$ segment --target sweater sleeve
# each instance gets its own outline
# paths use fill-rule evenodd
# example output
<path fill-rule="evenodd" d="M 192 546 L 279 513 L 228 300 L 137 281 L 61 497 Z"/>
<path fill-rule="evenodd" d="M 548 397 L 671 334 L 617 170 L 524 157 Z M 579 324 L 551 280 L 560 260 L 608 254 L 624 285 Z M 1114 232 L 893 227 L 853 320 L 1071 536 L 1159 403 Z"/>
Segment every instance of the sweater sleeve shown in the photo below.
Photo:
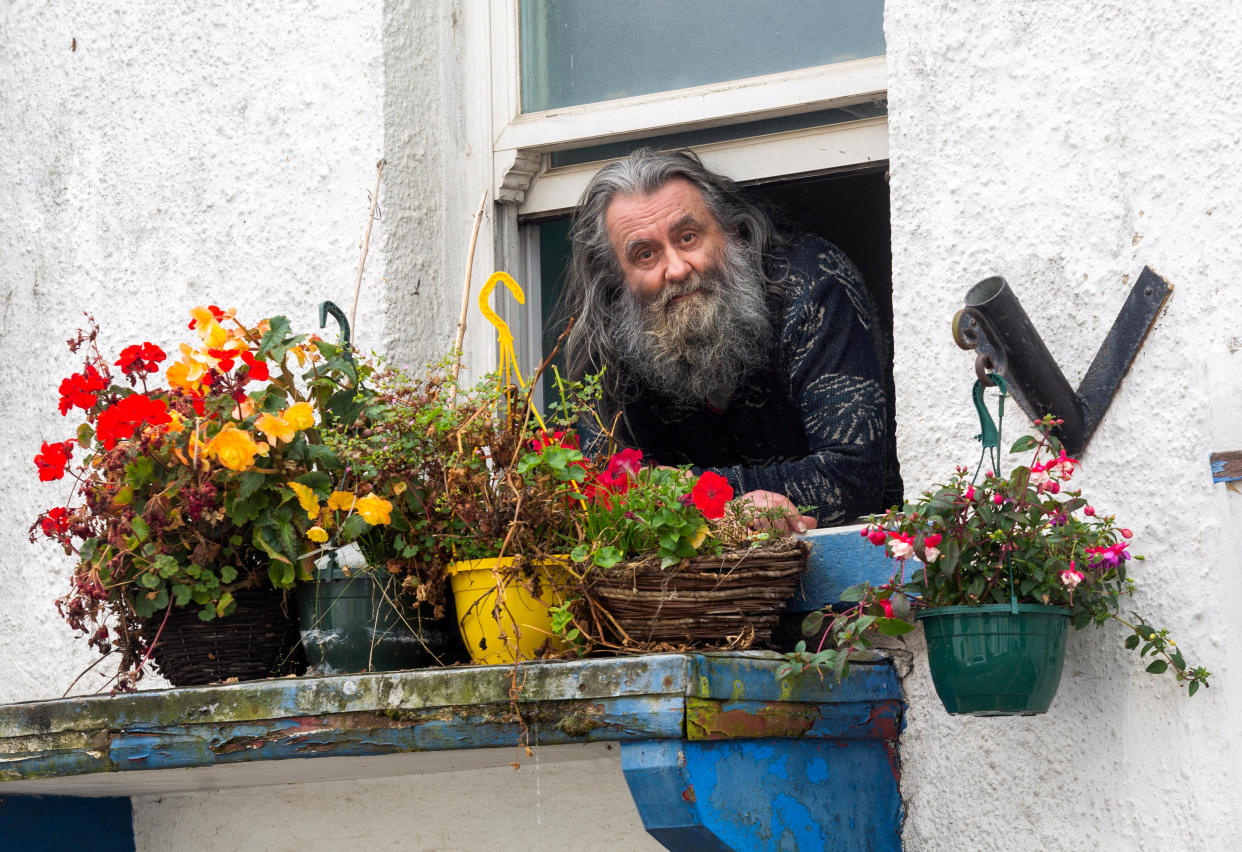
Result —
<path fill-rule="evenodd" d="M 797 505 L 814 507 L 809 511 L 822 525 L 843 524 L 863 514 L 882 510 L 885 465 L 888 448 L 882 350 L 876 313 L 855 267 L 835 245 L 813 240 L 811 251 L 795 251 L 786 283 L 786 304 L 781 331 L 781 357 L 789 395 L 796 408 L 808 448 L 806 457 L 757 467 L 714 468 L 728 479 L 739 494 L 758 489 L 785 494 Z"/>

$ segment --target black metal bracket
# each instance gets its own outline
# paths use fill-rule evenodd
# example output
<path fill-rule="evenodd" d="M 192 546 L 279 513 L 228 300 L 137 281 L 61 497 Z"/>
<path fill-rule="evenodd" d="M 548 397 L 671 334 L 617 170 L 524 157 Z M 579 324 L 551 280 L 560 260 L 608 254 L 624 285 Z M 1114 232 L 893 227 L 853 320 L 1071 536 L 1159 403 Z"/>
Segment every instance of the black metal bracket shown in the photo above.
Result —
<path fill-rule="evenodd" d="M 953 321 L 953 338 L 960 348 L 977 350 L 976 371 L 985 385 L 987 372 L 996 372 L 1008 378 L 1011 394 L 1032 420 L 1051 414 L 1065 422 L 1056 431 L 1067 452 L 1076 456 L 1084 450 L 1116 394 L 1123 379 L 1172 290 L 1172 285 L 1148 267 L 1144 268 L 1076 391 L 1071 388 L 1005 279 L 998 277 L 987 278 L 971 288 Z"/>

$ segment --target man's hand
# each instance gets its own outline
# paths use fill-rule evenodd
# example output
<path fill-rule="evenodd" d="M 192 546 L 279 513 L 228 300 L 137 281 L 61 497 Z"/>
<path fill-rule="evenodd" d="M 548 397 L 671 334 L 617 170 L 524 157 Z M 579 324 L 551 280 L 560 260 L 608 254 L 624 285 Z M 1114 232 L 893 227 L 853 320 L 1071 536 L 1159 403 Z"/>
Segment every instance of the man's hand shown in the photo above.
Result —
<path fill-rule="evenodd" d="M 797 533 L 802 533 L 817 526 L 816 518 L 799 514 L 795 504 L 787 497 L 778 493 L 762 490 L 756 490 L 745 494 L 738 498 L 739 501 L 749 501 L 756 510 L 778 509 L 784 513 L 783 517 L 773 518 L 760 517 L 755 520 L 754 525 L 759 528 L 782 529 Z"/>

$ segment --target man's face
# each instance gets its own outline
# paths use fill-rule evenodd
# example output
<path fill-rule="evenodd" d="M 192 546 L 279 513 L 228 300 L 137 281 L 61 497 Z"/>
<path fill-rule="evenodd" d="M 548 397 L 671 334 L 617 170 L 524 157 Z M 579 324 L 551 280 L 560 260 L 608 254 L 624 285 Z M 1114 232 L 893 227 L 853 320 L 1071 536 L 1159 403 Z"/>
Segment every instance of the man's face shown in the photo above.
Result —
<path fill-rule="evenodd" d="M 641 304 L 647 305 L 658 300 L 666 290 L 672 294 L 669 308 L 684 300 L 705 298 L 711 294 L 701 292 L 694 284 L 703 274 L 718 269 L 725 244 L 725 235 L 705 205 L 700 190 L 686 178 L 674 177 L 658 190 L 648 195 L 617 196 L 610 204 L 605 215 L 605 227 L 628 288 Z"/>

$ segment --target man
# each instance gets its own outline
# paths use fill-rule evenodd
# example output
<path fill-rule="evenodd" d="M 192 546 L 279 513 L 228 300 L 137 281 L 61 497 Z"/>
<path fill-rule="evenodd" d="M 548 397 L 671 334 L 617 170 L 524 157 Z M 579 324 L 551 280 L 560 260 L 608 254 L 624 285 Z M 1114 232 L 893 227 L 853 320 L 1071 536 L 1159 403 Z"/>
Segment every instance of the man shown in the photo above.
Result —
<path fill-rule="evenodd" d="M 744 198 L 733 181 L 708 171 L 693 154 L 642 149 L 600 170 L 585 191 L 572 229 L 573 255 L 562 310 L 576 319 L 565 344 L 568 375 L 575 378 L 604 369 L 601 417 L 621 443 L 642 449 L 646 461 L 715 470 L 756 506 L 780 508 L 791 530 L 842 523 L 900 500 L 901 486 L 894 450 L 886 349 L 872 302 L 855 267 L 837 247 L 815 236 L 784 240 L 761 210 Z"/>

